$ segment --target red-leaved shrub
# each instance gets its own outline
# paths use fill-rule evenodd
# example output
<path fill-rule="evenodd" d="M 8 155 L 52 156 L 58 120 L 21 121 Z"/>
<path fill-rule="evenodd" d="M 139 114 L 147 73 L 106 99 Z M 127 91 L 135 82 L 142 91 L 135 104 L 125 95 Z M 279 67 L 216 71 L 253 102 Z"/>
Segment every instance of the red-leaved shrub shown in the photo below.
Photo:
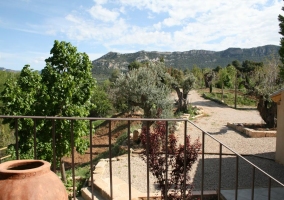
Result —
<path fill-rule="evenodd" d="M 184 198 L 188 199 L 191 195 L 191 191 L 193 187 L 190 183 L 190 179 L 189 172 L 191 170 L 193 163 L 197 160 L 199 151 L 201 150 L 201 144 L 198 139 L 191 144 L 189 135 L 186 136 L 185 141 L 186 144 L 178 144 L 177 139 L 174 134 L 169 134 L 167 138 L 166 126 L 166 122 L 160 121 L 152 125 L 151 129 L 145 125 L 143 128 L 140 137 L 142 145 L 144 149 L 143 153 L 141 155 L 142 159 L 147 163 L 147 159 L 149 163 L 149 169 L 153 175 L 154 175 L 161 190 L 162 198 L 164 199 L 166 195 L 169 200 L 172 199 L 178 200 Z M 166 173 L 168 173 L 167 177 L 166 179 Z M 184 180 L 186 183 L 184 186 Z M 166 144 L 166 139 L 168 141 Z"/>

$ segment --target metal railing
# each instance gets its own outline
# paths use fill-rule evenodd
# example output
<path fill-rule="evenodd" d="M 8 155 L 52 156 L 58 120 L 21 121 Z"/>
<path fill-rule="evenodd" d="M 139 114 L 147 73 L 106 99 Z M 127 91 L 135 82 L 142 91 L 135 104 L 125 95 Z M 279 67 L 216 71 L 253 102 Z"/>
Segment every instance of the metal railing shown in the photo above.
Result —
<path fill-rule="evenodd" d="M 3 155 L 1 153 L 0 156 L 1 154 L 0 161 L 0 165 L 3 161 L 4 160 L 8 158 L 12 156 L 10 155 L 1 156 Z M 1 149 L 0 147 L 0 152 L 5 151 L 3 150 L 7 150 L 7 147 L 2 147 Z"/>
<path fill-rule="evenodd" d="M 267 192 L 267 198 L 271 200 L 271 190 L 272 186 L 271 182 L 273 181 L 283 188 L 284 184 L 279 181 L 258 167 L 250 161 L 242 156 L 207 132 L 203 130 L 191 121 L 184 119 L 155 119 L 133 118 L 93 118 L 71 117 L 58 117 L 36 116 L 10 116 L 0 115 L 0 118 L 10 118 L 15 119 L 15 135 L 16 141 L 15 145 L 16 151 L 16 159 L 20 159 L 18 140 L 19 142 L 18 127 L 18 119 L 32 119 L 35 121 L 39 119 L 50 120 L 52 121 L 51 133 L 53 152 L 52 167 L 54 172 L 56 172 L 57 161 L 55 152 L 56 128 L 55 124 L 56 120 L 70 120 L 71 149 L 72 169 L 73 191 L 73 197 L 77 196 L 76 195 L 75 183 L 76 183 L 75 177 L 74 154 L 74 134 L 73 123 L 77 120 L 84 120 L 89 122 L 90 161 L 90 165 L 91 183 L 94 182 L 92 173 L 94 169 L 92 143 L 93 129 L 92 122 L 99 120 L 103 120 L 110 123 L 108 124 L 109 130 L 108 135 L 109 139 L 108 144 L 109 153 L 110 185 L 110 197 L 113 198 L 113 184 L 112 161 L 112 153 L 111 134 L 112 132 L 111 121 L 123 121 L 127 122 L 127 139 L 128 149 L 127 153 L 128 163 L 128 184 L 129 198 L 130 200 L 132 195 L 131 188 L 131 180 L 130 137 L 131 122 L 138 121 L 146 122 L 149 128 L 149 122 L 160 121 L 166 121 L 166 136 L 168 136 L 168 126 L 169 122 L 176 122 L 180 121 L 184 122 L 184 145 L 186 142 L 185 138 L 188 133 L 188 125 L 191 125 L 201 132 L 202 147 L 201 160 L 201 188 L 200 199 L 204 200 L 204 189 L 205 171 L 205 136 L 209 137 L 219 144 L 219 152 L 217 153 L 219 156 L 219 166 L 215 173 L 218 173 L 217 190 L 218 199 L 221 199 L 222 177 L 222 170 L 223 148 L 225 148 L 232 152 L 236 159 L 235 181 L 235 199 L 238 200 L 238 194 L 239 164 L 239 159 L 243 160 L 252 167 L 251 199 L 254 199 L 255 179 L 255 172 L 257 170 L 267 177 L 268 181 Z M 34 159 L 37 159 L 36 127 L 36 123 L 34 123 L 33 136 Z M 149 175 L 150 171 L 148 161 L 147 164 L 147 199 L 150 199 L 150 182 Z M 91 184 L 91 192 L 94 193 L 94 186 Z M 149 147 L 147 145 L 147 153 L 149 151 Z M 167 151 L 165 156 L 167 159 Z M 165 177 L 169 177 L 167 173 Z M 93 194 L 91 199 L 94 199 Z M 148 153 L 147 154 L 147 161 L 148 159 Z"/>

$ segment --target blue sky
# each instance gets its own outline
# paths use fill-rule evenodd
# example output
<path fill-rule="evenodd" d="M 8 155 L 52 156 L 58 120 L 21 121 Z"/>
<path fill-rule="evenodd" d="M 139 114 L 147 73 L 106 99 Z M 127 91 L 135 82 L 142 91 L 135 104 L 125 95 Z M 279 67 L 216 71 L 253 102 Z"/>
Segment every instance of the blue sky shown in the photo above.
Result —
<path fill-rule="evenodd" d="M 45 59 L 49 57 L 49 53 L 55 40 L 71 42 L 81 52 L 86 52 L 92 61 L 109 52 L 129 53 L 142 50 L 151 51 L 186 51 L 196 49 L 219 51 L 232 47 L 249 48 L 270 44 L 279 45 L 280 41 L 278 14 L 284 14 L 281 9 L 284 4 L 282 0 L 237 0 L 233 1 L 223 0 L 124 0 L 20 0 L 8 1 L 2 0 L 0 4 L 0 67 L 17 70 L 21 70 L 25 64 L 30 64 L 33 69 L 39 70 L 45 67 Z"/>

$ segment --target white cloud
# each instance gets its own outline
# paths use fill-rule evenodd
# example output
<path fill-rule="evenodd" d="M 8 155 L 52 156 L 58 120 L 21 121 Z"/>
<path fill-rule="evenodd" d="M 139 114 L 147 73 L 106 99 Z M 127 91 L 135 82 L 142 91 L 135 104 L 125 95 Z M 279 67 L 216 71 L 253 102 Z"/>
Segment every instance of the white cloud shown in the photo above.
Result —
<path fill-rule="evenodd" d="M 64 17 L 66 19 L 49 19 L 45 25 L 40 25 L 32 27 L 30 31 L 36 31 L 51 35 L 65 34 L 69 39 L 77 41 L 90 41 L 95 44 L 102 44 L 107 50 L 119 49 L 119 45 L 124 49 L 130 49 L 141 48 L 139 50 L 146 48 L 153 50 L 164 49 L 167 51 L 183 51 L 193 49 L 223 50 L 229 47 L 239 47 L 246 48 L 269 44 L 279 44 L 279 29 L 277 17 L 281 11 L 282 1 L 278 0 L 271 1 L 271 6 L 266 6 L 267 0 L 252 0 L 248 1 L 244 0 L 228 1 L 219 0 L 211 1 L 194 1 L 189 3 L 188 0 L 173 1 L 169 0 L 160 1 L 156 0 L 119 0 L 116 8 L 111 9 L 107 9 L 107 1 L 96 1 L 96 4 L 87 10 L 83 15 L 76 12 L 72 12 Z M 130 24 L 131 15 L 127 15 L 124 20 L 125 15 L 120 15 L 120 13 L 127 13 L 130 8 L 133 13 L 137 9 L 145 13 L 145 21 L 154 19 L 152 24 L 145 25 L 141 27 L 137 24 Z M 88 17 L 90 13 L 92 18 Z"/>
<path fill-rule="evenodd" d="M 94 0 L 95 3 L 99 5 L 105 4 L 109 1 L 107 0 Z"/>
<path fill-rule="evenodd" d="M 92 7 L 89 11 L 89 12 L 94 19 L 96 19 L 106 22 L 113 22 L 119 17 L 119 13 L 118 12 L 109 10 L 105 8 L 100 5 L 96 5 Z"/>

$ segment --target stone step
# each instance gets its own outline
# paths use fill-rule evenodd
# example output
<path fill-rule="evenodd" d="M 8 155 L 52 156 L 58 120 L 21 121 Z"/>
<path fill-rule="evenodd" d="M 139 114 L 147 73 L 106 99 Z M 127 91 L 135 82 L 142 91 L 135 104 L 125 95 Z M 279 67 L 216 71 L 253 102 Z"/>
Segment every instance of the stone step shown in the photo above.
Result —
<path fill-rule="evenodd" d="M 92 190 L 91 187 L 84 187 L 86 188 L 82 188 L 81 191 L 81 198 L 82 198 L 81 200 L 92 200 L 92 192 L 90 191 Z M 104 199 L 94 187 L 94 191 L 93 194 L 94 198 L 93 199 L 96 200 L 105 200 L 105 197 Z M 79 200 L 81 199 L 77 199 Z"/>

